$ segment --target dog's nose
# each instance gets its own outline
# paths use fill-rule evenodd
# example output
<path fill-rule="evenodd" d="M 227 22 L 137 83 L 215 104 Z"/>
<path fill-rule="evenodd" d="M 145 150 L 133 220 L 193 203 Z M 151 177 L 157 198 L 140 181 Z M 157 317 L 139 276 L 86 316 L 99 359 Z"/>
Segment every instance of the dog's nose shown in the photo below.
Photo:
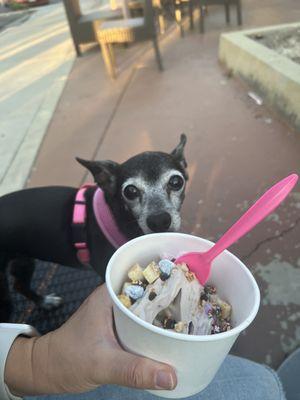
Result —
<path fill-rule="evenodd" d="M 151 215 L 147 217 L 147 224 L 151 231 L 156 232 L 166 231 L 170 226 L 171 224 L 171 217 L 169 213 L 167 212 L 159 212 L 161 213 L 156 213 Z"/>

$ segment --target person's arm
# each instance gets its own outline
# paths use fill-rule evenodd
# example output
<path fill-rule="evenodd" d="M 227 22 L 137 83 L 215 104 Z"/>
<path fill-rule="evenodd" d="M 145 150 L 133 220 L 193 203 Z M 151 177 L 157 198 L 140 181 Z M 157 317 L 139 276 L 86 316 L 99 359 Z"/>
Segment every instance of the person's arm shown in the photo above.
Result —
<path fill-rule="evenodd" d="M 17 399 L 9 390 L 6 384 L 4 375 L 4 371 L 7 364 L 7 360 L 10 356 L 11 352 L 15 345 L 19 340 L 23 340 L 27 341 L 29 339 L 21 338 L 20 335 L 28 337 L 37 336 L 38 332 L 32 327 L 28 325 L 24 324 L 13 324 L 1 323 L 0 326 L 0 399 Z M 22 364 L 16 364 L 17 367 Z M 23 360 L 19 360 L 20 362 Z"/>
<path fill-rule="evenodd" d="M 7 358 L 5 370 L 5 381 L 12 394 L 19 396 L 44 394 L 85 392 L 94 389 L 103 384 L 115 384 L 145 389 L 173 389 L 176 385 L 176 375 L 172 367 L 146 358 L 134 355 L 123 350 L 119 344 L 114 332 L 112 306 L 105 284 L 93 292 L 67 322 L 58 329 L 44 336 L 29 338 L 18 337 L 12 346 Z"/>

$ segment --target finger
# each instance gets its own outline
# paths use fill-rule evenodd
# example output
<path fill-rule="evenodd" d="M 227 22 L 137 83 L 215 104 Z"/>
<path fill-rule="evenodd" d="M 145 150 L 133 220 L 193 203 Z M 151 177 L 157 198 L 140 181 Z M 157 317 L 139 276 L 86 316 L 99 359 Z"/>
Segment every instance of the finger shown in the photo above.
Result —
<path fill-rule="evenodd" d="M 109 383 L 118 385 L 144 389 L 165 389 L 170 390 L 176 388 L 177 380 L 175 372 L 173 368 L 166 364 L 160 363 L 147 358 L 134 355 L 125 351 L 116 349 L 116 350 L 110 352 L 109 368 L 107 369 L 108 373 L 107 379 Z"/>

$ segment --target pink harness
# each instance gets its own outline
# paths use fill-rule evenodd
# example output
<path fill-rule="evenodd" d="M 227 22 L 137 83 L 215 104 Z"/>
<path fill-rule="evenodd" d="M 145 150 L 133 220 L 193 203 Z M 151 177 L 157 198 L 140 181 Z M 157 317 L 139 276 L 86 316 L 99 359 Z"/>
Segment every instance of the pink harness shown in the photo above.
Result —
<path fill-rule="evenodd" d="M 77 250 L 77 259 L 83 264 L 88 265 L 90 262 L 90 252 L 88 248 L 86 234 L 86 221 L 87 215 L 85 193 L 89 187 L 93 187 L 96 185 L 86 184 L 79 189 L 76 195 L 73 213 L 73 218 L 72 222 L 74 237 L 74 245 Z M 105 199 L 104 192 L 98 187 L 94 194 L 93 201 L 93 210 L 98 224 L 106 238 L 116 249 L 128 241 L 126 237 L 120 232 L 113 215 Z"/>

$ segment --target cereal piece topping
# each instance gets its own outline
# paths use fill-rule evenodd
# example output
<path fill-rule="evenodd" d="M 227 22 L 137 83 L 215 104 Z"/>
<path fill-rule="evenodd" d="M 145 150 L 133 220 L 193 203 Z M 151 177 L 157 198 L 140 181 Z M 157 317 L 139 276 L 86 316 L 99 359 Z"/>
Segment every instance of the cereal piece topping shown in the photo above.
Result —
<path fill-rule="evenodd" d="M 221 301 L 220 300 L 219 305 L 221 309 L 221 315 L 223 319 L 227 319 L 230 318 L 231 312 L 231 306 L 227 303 L 225 301 Z"/>
<path fill-rule="evenodd" d="M 154 300 L 154 299 L 157 295 L 155 291 L 153 290 L 152 290 L 149 295 L 148 298 L 150 301 Z"/>
<path fill-rule="evenodd" d="M 143 272 L 143 275 L 147 281 L 151 284 L 152 283 L 157 279 L 158 279 L 160 275 L 160 271 L 159 268 L 154 261 L 147 266 Z"/>
<path fill-rule="evenodd" d="M 129 297 L 123 294 L 122 294 L 118 295 L 118 297 L 119 299 L 125 307 L 128 308 L 131 306 L 131 301 Z"/>
<path fill-rule="evenodd" d="M 136 285 L 142 286 L 144 289 L 147 287 L 147 283 L 144 281 L 140 281 L 141 280 L 137 281 L 132 281 L 131 284 Z"/>
<path fill-rule="evenodd" d="M 164 260 L 160 260 L 158 264 L 160 269 L 161 273 L 165 274 L 169 276 L 171 273 L 171 271 L 174 267 L 174 263 L 171 261 L 167 259 L 162 259 Z"/>
<path fill-rule="evenodd" d="M 143 281 L 144 279 L 143 270 L 139 264 L 137 263 L 130 268 L 130 269 L 128 273 L 128 276 L 130 280 L 134 282 L 139 281 Z"/>
<path fill-rule="evenodd" d="M 189 272 L 185 272 L 185 276 L 188 281 L 188 282 L 192 282 L 195 278 L 195 274 L 191 272 L 187 271 Z"/>
<path fill-rule="evenodd" d="M 181 331 L 182 333 L 185 327 L 185 323 L 183 321 L 179 321 L 179 322 L 175 324 L 174 328 L 176 332 L 180 333 Z"/>
<path fill-rule="evenodd" d="M 129 297 L 134 300 L 136 300 L 142 297 L 144 293 L 144 289 L 142 286 L 136 285 L 128 285 L 125 290 L 125 294 Z"/>
<path fill-rule="evenodd" d="M 180 263 L 182 264 L 175 264 L 184 272 L 189 272 L 189 269 L 185 263 Z"/>

